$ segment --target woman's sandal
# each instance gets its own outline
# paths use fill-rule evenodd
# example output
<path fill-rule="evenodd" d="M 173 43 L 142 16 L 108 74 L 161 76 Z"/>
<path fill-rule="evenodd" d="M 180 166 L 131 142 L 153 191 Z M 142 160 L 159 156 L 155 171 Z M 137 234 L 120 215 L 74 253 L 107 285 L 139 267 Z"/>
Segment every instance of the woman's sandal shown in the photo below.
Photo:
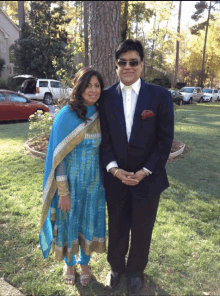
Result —
<path fill-rule="evenodd" d="M 86 286 L 90 283 L 91 277 L 91 272 L 89 274 L 81 274 L 80 277 L 80 282 L 82 286 Z M 89 268 L 90 272 L 91 270 L 89 266 Z"/>
<path fill-rule="evenodd" d="M 63 278 L 66 285 L 74 285 L 75 283 L 75 274 L 71 275 L 68 275 L 67 272 L 67 268 L 65 265 L 64 268 Z"/>

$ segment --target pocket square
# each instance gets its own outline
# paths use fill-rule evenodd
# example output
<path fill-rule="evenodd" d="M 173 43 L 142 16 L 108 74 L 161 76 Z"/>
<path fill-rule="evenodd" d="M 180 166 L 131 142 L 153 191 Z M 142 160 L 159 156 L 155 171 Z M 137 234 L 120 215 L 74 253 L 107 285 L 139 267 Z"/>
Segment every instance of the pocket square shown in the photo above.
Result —
<path fill-rule="evenodd" d="M 155 114 L 150 110 L 144 110 L 141 114 L 142 119 L 144 120 L 149 117 L 154 117 Z"/>

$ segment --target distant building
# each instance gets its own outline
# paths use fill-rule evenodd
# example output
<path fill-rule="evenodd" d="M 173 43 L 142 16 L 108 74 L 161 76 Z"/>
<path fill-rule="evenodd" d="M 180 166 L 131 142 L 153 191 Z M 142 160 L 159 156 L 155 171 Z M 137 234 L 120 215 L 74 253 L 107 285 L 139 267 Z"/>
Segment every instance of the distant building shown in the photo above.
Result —
<path fill-rule="evenodd" d="M 0 7 L 0 58 L 4 59 L 5 63 L 4 68 L 1 74 L 2 79 L 7 79 L 8 77 L 9 76 L 15 74 L 14 71 L 14 53 L 11 48 L 11 45 L 14 44 L 15 40 L 19 39 L 19 33 L 20 29 L 19 28 L 9 17 Z"/>

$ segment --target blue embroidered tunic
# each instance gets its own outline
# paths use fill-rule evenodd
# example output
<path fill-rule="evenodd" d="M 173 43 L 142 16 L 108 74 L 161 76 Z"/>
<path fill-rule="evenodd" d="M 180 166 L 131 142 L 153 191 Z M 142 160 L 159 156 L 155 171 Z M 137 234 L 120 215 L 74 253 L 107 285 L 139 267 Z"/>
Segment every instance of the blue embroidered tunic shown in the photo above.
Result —
<path fill-rule="evenodd" d="M 105 217 L 105 196 L 99 166 L 99 147 L 101 139 L 99 120 L 94 121 L 93 127 L 87 130 L 78 144 L 68 153 L 62 154 L 64 157 L 54 168 L 55 187 L 58 189 L 52 199 L 40 235 L 40 241 L 44 257 L 45 259 L 49 254 L 51 246 L 57 260 L 62 260 L 65 255 L 70 262 L 73 254 L 77 254 L 80 245 L 87 255 L 91 255 L 93 251 L 101 253 L 105 251 L 105 234 L 106 230 Z M 59 197 L 59 193 L 67 189 L 71 199 L 71 208 L 70 212 L 64 212 L 58 207 Z M 73 141 L 79 136 L 81 131 L 80 126 L 82 127 L 82 132 L 85 124 L 80 120 L 75 129 L 79 132 L 73 135 Z M 87 107 L 87 117 L 95 114 L 95 106 Z M 64 112 L 65 116 L 61 116 L 59 120 L 59 125 L 62 126 L 62 121 L 66 119 L 67 112 Z M 65 144 L 66 136 L 58 144 L 63 143 L 64 150 L 69 144 Z M 47 180 L 44 183 L 45 192 L 47 185 Z M 67 114 L 71 116 L 69 112 L 76 113 L 69 110 Z M 68 189 L 66 188 L 68 183 Z"/>

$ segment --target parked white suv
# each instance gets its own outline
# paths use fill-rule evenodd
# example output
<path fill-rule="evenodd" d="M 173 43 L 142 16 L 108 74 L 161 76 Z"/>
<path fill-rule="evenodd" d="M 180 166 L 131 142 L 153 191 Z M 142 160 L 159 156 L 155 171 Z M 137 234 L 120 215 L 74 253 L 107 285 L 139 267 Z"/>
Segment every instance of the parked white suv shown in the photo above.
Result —
<path fill-rule="evenodd" d="M 14 77 L 15 78 L 25 78 L 25 79 L 21 86 L 21 90 L 18 92 L 23 94 L 30 99 L 42 100 L 45 104 L 49 105 L 56 101 L 60 99 L 69 97 L 73 89 L 68 87 L 64 88 L 61 82 L 53 79 L 37 78 L 36 78 L 31 75 L 19 75 Z"/>
<path fill-rule="evenodd" d="M 202 87 L 184 87 L 180 89 L 180 91 L 183 96 L 183 103 L 187 103 L 192 104 L 194 102 L 202 102 L 203 98 L 203 92 L 201 88 Z"/>
<path fill-rule="evenodd" d="M 218 101 L 219 99 L 219 94 L 217 89 L 208 89 L 204 88 L 203 91 L 204 95 L 203 97 L 203 101 L 209 101 L 207 102 Z"/>

